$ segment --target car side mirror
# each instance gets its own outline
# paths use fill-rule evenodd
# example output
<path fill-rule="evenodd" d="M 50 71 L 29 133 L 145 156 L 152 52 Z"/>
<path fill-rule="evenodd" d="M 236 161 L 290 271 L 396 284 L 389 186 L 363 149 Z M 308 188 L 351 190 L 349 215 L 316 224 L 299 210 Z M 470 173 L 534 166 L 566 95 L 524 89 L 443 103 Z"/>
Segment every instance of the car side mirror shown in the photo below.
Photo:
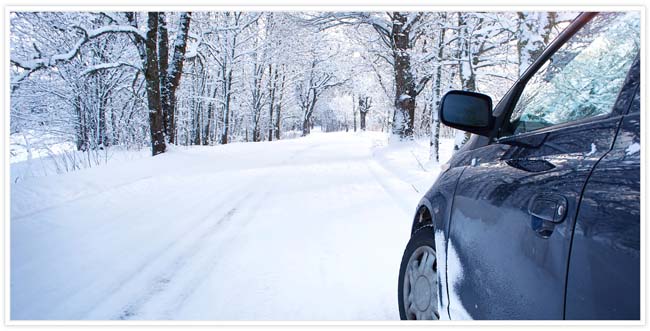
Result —
<path fill-rule="evenodd" d="M 487 136 L 492 130 L 494 126 L 494 118 L 492 115 L 492 99 L 487 95 L 473 92 L 457 90 L 453 90 L 446 93 L 441 100 L 439 111 L 439 117 L 441 122 L 447 126 L 480 135 Z"/>

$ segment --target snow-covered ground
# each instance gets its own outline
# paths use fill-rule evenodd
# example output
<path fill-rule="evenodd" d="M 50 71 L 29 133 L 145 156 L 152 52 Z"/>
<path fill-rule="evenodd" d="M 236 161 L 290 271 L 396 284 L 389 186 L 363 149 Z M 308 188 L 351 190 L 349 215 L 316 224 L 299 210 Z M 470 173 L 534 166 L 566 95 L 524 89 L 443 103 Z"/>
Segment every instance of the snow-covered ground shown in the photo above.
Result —
<path fill-rule="evenodd" d="M 315 133 L 305 138 L 263 143 L 240 143 L 211 147 L 176 147 L 161 156 L 128 159 L 64 174 L 25 178 L 11 184 L 11 319 L 147 319 L 216 320 L 373 320 L 398 319 L 397 282 L 400 259 L 409 237 L 409 228 L 416 204 L 438 174 L 439 165 L 427 163 L 428 142 L 420 141 L 387 145 L 385 134 L 370 132 L 362 133 Z M 450 156 L 451 141 L 444 141 L 442 163 Z M 26 167 L 24 161 L 11 164 L 11 172 Z"/>

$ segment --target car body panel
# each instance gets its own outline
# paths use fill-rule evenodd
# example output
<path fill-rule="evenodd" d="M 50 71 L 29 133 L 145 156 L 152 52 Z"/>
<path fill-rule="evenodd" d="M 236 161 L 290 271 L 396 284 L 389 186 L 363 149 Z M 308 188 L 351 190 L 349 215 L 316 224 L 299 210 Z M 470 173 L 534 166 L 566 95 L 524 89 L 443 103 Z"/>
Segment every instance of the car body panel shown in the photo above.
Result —
<path fill-rule="evenodd" d="M 637 110 L 624 117 L 612 151 L 598 164 L 588 181 L 581 203 L 573 237 L 567 284 L 566 305 L 566 319 L 621 319 L 640 320 L 640 314 L 640 144 L 640 122 L 638 92 L 632 108 Z"/>
<path fill-rule="evenodd" d="M 439 296 L 439 312 L 442 319 L 449 319 L 448 309 L 449 299 L 447 292 L 446 269 L 447 232 L 442 231 L 442 229 L 449 229 L 448 223 L 450 218 L 451 207 L 457 183 L 462 173 L 463 167 L 454 167 L 440 174 L 436 182 L 423 197 L 418 205 L 417 209 L 426 208 L 432 217 L 432 224 L 419 224 L 416 212 L 416 218 L 413 223 L 412 230 L 412 234 L 426 226 L 433 226 L 434 229 L 439 229 L 434 234 L 434 241 L 437 254 L 438 265 L 441 270 L 440 275 L 438 292 Z"/>
<path fill-rule="evenodd" d="M 455 289 L 465 309 L 473 319 L 563 319 L 564 290 L 572 230 L 582 189 L 594 165 L 611 147 L 620 119 L 614 116 L 574 127 L 565 127 L 517 138 L 522 142 L 529 142 L 533 147 L 501 143 L 493 144 L 474 150 L 474 166 L 468 166 L 463 173 L 455 194 L 451 217 L 449 239 L 453 244 L 464 272 Z M 535 232 L 540 220 L 529 213 L 529 205 L 538 193 L 555 194 L 566 198 L 566 215 L 561 223 L 555 225 L 548 239 L 541 237 Z"/>

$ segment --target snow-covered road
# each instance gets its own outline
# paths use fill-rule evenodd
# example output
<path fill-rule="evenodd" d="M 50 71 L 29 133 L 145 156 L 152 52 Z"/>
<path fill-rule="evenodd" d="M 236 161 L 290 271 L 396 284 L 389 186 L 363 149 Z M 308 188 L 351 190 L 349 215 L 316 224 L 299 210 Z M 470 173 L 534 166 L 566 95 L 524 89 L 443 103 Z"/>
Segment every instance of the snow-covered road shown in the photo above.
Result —
<path fill-rule="evenodd" d="M 400 259 L 408 238 L 411 218 L 418 200 L 435 178 L 437 168 L 428 172 L 417 168 L 417 154 L 413 149 L 384 147 L 386 140 L 382 134 L 317 133 L 305 138 L 267 143 L 241 143 L 212 147 L 176 148 L 166 154 L 54 176 L 28 178 L 11 185 L 11 319 L 71 319 L 290 320 L 373 320 L 398 319 L 397 300 L 397 282 Z"/>

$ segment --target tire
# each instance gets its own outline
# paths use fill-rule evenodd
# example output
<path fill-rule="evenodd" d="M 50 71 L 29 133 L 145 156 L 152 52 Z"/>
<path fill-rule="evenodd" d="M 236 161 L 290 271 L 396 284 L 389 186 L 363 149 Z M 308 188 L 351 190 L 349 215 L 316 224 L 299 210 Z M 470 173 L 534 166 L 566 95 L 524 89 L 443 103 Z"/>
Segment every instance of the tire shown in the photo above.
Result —
<path fill-rule="evenodd" d="M 398 297 L 400 317 L 402 320 L 421 319 L 435 320 L 439 319 L 438 305 L 439 295 L 438 277 L 437 270 L 437 260 L 435 252 L 434 236 L 432 227 L 426 227 L 416 231 L 406 246 L 401 262 L 398 285 Z"/>

